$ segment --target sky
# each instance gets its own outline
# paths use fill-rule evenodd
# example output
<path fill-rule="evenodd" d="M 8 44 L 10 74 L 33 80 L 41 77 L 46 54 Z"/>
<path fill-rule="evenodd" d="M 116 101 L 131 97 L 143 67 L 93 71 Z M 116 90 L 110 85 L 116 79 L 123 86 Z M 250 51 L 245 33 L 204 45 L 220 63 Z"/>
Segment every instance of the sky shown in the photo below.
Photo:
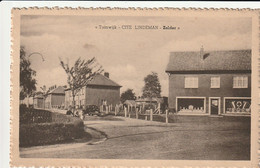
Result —
<path fill-rule="evenodd" d="M 176 51 L 199 51 L 202 45 L 205 51 L 224 50 L 251 49 L 252 30 L 250 18 L 233 18 L 227 17 L 223 18 L 207 17 L 149 17 L 145 16 L 141 17 L 131 16 L 86 16 L 28 15 L 21 16 L 20 43 L 25 49 L 28 55 L 34 52 L 40 52 L 46 61 L 42 61 L 40 55 L 34 54 L 30 56 L 31 66 L 36 72 L 37 87 L 38 89 L 44 85 L 48 87 L 55 85 L 67 85 L 67 79 L 66 74 L 59 63 L 59 58 L 73 66 L 73 64 L 77 58 L 89 59 L 95 56 L 99 64 L 103 66 L 105 72 L 109 72 L 111 79 L 122 86 L 121 93 L 129 88 L 134 90 L 137 96 L 141 96 L 144 83 L 144 77 L 153 72 L 158 73 L 159 78 L 162 88 L 161 96 L 168 96 L 168 76 L 165 71 L 169 58 L 169 53 Z M 177 30 L 144 30 L 140 29 L 122 30 L 122 28 L 113 30 L 99 29 L 99 25 L 107 26 L 114 25 L 118 26 L 127 25 L 140 25 L 169 26 L 181 28 Z"/>

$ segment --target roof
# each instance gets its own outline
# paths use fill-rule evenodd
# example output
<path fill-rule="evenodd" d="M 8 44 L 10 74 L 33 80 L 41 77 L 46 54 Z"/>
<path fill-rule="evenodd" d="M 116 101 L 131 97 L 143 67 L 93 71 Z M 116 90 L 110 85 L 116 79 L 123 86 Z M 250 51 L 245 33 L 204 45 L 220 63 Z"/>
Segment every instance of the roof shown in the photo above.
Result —
<path fill-rule="evenodd" d="M 131 106 L 135 106 L 136 105 L 136 101 L 134 100 L 127 100 L 123 103 Z"/>
<path fill-rule="evenodd" d="M 163 98 L 140 98 L 135 101 L 137 102 L 153 102 L 162 103 L 163 102 Z"/>
<path fill-rule="evenodd" d="M 170 55 L 169 62 L 166 69 L 166 72 L 191 71 L 240 71 L 247 70 L 251 71 L 251 50 L 225 50 L 221 51 L 204 51 L 204 53 L 201 57 L 200 51 L 194 52 L 171 52 Z"/>
<path fill-rule="evenodd" d="M 63 86 L 59 86 L 59 87 L 53 89 L 48 92 L 48 94 L 65 94 L 65 88 Z"/>
<path fill-rule="evenodd" d="M 38 94 L 40 95 L 36 95 L 32 98 L 35 99 L 43 99 L 44 97 L 45 96 Z"/>
<path fill-rule="evenodd" d="M 94 76 L 92 80 L 87 84 L 89 85 L 104 86 L 122 87 L 120 85 L 108 78 L 103 75 L 99 74 L 98 74 Z"/>
<path fill-rule="evenodd" d="M 120 85 L 108 78 L 103 75 L 99 74 L 96 74 L 91 81 L 88 81 L 90 82 L 86 85 L 95 86 L 108 86 L 117 87 L 121 87 Z M 66 88 L 65 91 L 71 90 L 70 88 Z"/>

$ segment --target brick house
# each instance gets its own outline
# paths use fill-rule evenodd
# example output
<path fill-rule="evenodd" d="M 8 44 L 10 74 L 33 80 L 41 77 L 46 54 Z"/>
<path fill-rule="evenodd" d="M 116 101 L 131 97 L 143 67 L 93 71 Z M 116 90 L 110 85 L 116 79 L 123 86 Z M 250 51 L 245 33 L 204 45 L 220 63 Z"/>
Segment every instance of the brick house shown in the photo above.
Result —
<path fill-rule="evenodd" d="M 79 106 L 85 107 L 88 105 L 96 105 L 99 107 L 102 105 L 111 105 L 114 107 L 115 105 L 120 103 L 120 90 L 121 86 L 113 81 L 109 78 L 109 73 L 105 73 L 104 75 L 100 74 L 97 74 L 85 87 L 81 88 L 79 92 L 76 94 L 75 99 L 75 104 Z M 65 90 L 65 107 L 67 108 L 72 105 L 72 93 L 70 89 L 70 88 L 66 89 Z"/>
<path fill-rule="evenodd" d="M 59 87 L 53 86 L 55 87 L 50 88 L 48 92 L 46 93 L 45 98 L 45 108 L 50 108 L 48 109 L 55 108 L 60 108 L 64 106 L 65 100 L 65 88 L 62 86 L 57 86 Z"/>
<path fill-rule="evenodd" d="M 251 50 L 238 50 L 214 51 L 204 52 L 203 48 L 197 52 L 171 52 L 168 65 L 167 64 L 166 72 L 169 76 L 169 98 L 168 100 L 169 108 L 175 110 L 180 114 L 201 114 L 210 115 L 233 114 L 251 114 Z"/>

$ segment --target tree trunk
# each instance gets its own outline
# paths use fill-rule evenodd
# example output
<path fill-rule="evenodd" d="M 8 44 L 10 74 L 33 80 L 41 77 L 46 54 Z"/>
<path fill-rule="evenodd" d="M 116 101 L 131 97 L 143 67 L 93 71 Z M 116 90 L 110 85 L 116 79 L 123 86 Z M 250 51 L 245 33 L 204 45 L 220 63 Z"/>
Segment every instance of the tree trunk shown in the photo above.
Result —
<path fill-rule="evenodd" d="M 72 103 L 72 111 L 74 117 L 75 114 L 75 93 L 73 89 L 72 92 L 72 100 L 73 98 Z"/>
<path fill-rule="evenodd" d="M 27 99 L 26 105 L 29 109 L 29 97 L 28 93 L 26 97 Z"/>

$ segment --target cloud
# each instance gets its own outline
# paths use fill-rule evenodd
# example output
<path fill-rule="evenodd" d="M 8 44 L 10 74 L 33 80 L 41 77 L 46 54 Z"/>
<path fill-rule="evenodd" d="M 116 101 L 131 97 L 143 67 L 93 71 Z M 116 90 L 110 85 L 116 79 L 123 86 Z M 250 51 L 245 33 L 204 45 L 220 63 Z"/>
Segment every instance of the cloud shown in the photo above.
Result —
<path fill-rule="evenodd" d="M 105 69 L 114 77 L 117 78 L 132 78 L 137 76 L 138 74 L 135 66 L 134 66 L 130 64 L 125 65 L 127 66 L 123 65 L 119 65 L 121 64 L 118 65 L 110 66 Z"/>
<path fill-rule="evenodd" d="M 96 46 L 91 44 L 85 43 L 83 46 L 83 48 L 88 49 L 96 49 Z"/>
<path fill-rule="evenodd" d="M 122 93 L 128 89 L 133 89 L 134 93 L 135 91 L 136 96 L 141 96 L 142 94 L 142 88 L 144 84 L 145 83 L 141 80 L 126 79 L 124 80 L 120 80 L 119 82 L 122 87 L 120 90 L 121 94 Z"/>

